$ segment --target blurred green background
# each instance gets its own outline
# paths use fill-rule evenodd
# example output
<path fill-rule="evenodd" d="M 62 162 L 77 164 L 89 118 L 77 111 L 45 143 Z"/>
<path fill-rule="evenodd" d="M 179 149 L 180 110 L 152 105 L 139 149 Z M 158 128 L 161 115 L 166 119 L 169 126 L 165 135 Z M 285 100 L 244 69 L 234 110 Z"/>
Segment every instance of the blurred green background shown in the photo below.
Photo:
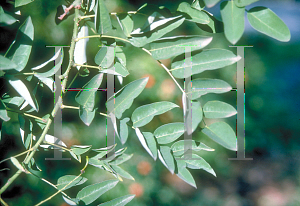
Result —
<path fill-rule="evenodd" d="M 135 177 L 135 182 L 126 179 L 96 201 L 94 205 L 129 193 L 136 194 L 136 198 L 127 205 L 140 206 L 149 206 L 154 205 L 171 206 L 253 206 L 300 206 L 300 137 L 300 48 L 300 2 L 292 0 L 286 1 L 262 0 L 245 8 L 261 5 L 271 8 L 290 28 L 292 37 L 290 42 L 286 43 L 279 42 L 254 31 L 246 21 L 245 33 L 237 45 L 253 45 L 253 48 L 245 48 L 245 113 L 246 157 L 252 157 L 254 161 L 229 161 L 228 158 L 236 157 L 235 153 L 221 147 L 207 137 L 201 136 L 200 132 L 193 133 L 193 138 L 199 139 L 216 150 L 212 152 L 202 152 L 201 156 L 211 165 L 217 174 L 217 178 L 202 170 L 192 170 L 198 188 L 194 189 L 176 176 L 169 173 L 159 160 L 155 162 L 142 147 L 133 130 L 129 134 L 129 138 L 125 146 L 128 153 L 134 153 L 133 158 L 121 166 Z M 54 53 L 53 49 L 44 47 L 48 45 L 68 45 L 72 34 L 73 16 L 69 17 L 59 25 L 55 24 L 56 8 L 65 2 L 58 0 L 49 1 L 43 0 L 36 0 L 21 9 L 21 22 L 30 14 L 35 30 L 35 37 L 28 68 L 38 65 L 49 59 Z M 163 100 L 170 101 L 180 105 L 181 99 L 180 91 L 164 70 L 144 52 L 125 43 L 123 48 L 126 52 L 127 66 L 131 75 L 124 80 L 125 84 L 138 78 L 150 77 L 148 86 L 135 101 L 130 109 L 126 111 L 123 117 L 130 116 L 133 110 L 141 105 Z M 80 121 L 77 110 L 65 110 L 63 114 L 63 141 L 69 146 L 74 144 L 91 145 L 95 148 L 105 147 L 105 118 L 98 115 L 88 128 Z M 55 189 L 34 177 L 22 175 L 2 196 L 10 205 L 33 205 L 55 193 Z M 69 174 L 76 175 L 83 166 L 74 160 L 70 161 L 45 161 L 46 157 L 53 157 L 53 150 L 36 155 L 36 161 L 43 171 L 39 174 L 55 184 L 60 176 Z M 14 124 L 1 127 L 4 133 L 0 142 L 1 160 L 24 150 L 19 133 L 17 118 Z M 109 12 L 134 11 L 146 2 L 168 8 L 174 12 L 181 1 L 112 0 L 106 2 Z M 201 73 L 192 78 L 202 77 L 219 78 L 225 80 L 234 88 L 236 83 L 236 64 L 222 69 Z M 153 119 L 151 123 L 144 127 L 143 131 L 153 132 L 157 127 L 165 123 L 182 121 L 182 110 L 177 108 Z M 0 53 L 4 53 L 12 41 L 19 25 L 0 28 Z M 90 184 L 113 178 L 109 173 L 90 166 L 85 174 Z M 221 100 L 236 106 L 236 93 L 234 91 L 219 95 L 207 94 L 201 100 L 202 105 L 209 100 Z M 206 48 L 226 48 L 236 53 L 235 48 L 229 48 L 230 43 L 225 39 L 224 34 L 214 34 L 212 43 Z M 170 34 L 192 34 L 211 35 L 202 31 L 195 24 L 186 24 Z M 10 167 L 11 171 L 1 171 L 0 176 L 1 187 L 15 171 L 11 163 L 2 163 L 1 168 Z M 94 64 L 93 60 L 98 48 L 94 46 L 101 43 L 93 39 L 88 42 L 88 62 Z M 41 105 L 41 111 L 45 114 L 51 110 L 53 103 L 50 91 L 46 90 L 43 97 L 51 103 Z M 100 111 L 106 112 L 105 105 L 106 94 L 98 92 L 97 99 Z M 60 194 L 44 205 L 66 206 Z M 68 92 L 64 104 L 76 106 L 73 99 L 77 92 Z M 72 87 L 81 88 L 92 75 L 92 70 L 90 77 L 80 78 Z M 220 19 L 219 4 L 214 7 L 206 9 Z M 14 8 L 8 3 L 0 2 L 5 11 L 15 12 Z M 68 193 L 73 198 L 81 187 L 69 189 Z M 236 116 L 226 120 L 235 130 Z M 2 94 L 7 88 L 5 81 L 1 78 Z M 171 60 L 163 60 L 165 66 L 170 66 Z M 116 81 L 116 90 L 122 87 Z M 122 144 L 116 139 L 119 149 Z M 70 157 L 67 153 L 63 157 Z M 105 87 L 104 83 L 100 86 Z"/>

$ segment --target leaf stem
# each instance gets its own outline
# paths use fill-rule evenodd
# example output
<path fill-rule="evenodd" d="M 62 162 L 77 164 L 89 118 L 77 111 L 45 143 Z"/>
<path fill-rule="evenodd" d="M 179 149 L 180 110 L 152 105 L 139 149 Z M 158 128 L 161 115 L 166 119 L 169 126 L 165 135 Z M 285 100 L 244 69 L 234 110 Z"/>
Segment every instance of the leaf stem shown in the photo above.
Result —
<path fill-rule="evenodd" d="M 20 73 L 15 75 L 32 75 L 37 74 L 35 72 L 31 72 L 29 73 Z"/>
<path fill-rule="evenodd" d="M 15 158 L 23 155 L 31 151 L 32 151 L 32 147 L 31 149 L 25 151 L 14 156 L 11 156 L 14 157 L 15 157 Z M 3 160 L 0 161 L 0 164 L 8 160 L 10 160 L 11 157 L 10 157 L 8 158 L 7 158 Z"/>
<path fill-rule="evenodd" d="M 55 196 L 61 192 L 68 186 L 77 179 L 84 173 L 84 171 L 86 168 L 88 164 L 88 156 L 86 156 L 86 164 L 83 169 L 82 169 L 80 174 L 77 176 L 71 181 L 62 188 L 52 195 L 46 199 L 35 205 L 36 206 L 38 206 L 46 202 L 51 199 Z"/>
<path fill-rule="evenodd" d="M 78 66 L 90 68 L 93 68 L 101 70 L 100 66 L 93 66 L 87 65 L 77 64 L 78 63 L 74 64 L 74 66 Z"/>
<path fill-rule="evenodd" d="M 110 116 L 104 113 L 100 113 L 102 112 L 98 113 L 103 116 L 105 116 L 109 118 L 110 118 Z"/>
<path fill-rule="evenodd" d="M 66 108 L 71 109 L 75 109 L 79 110 L 80 108 L 79 107 L 64 105 L 63 104 L 61 108 L 63 109 Z M 110 116 L 104 113 L 100 113 L 102 112 L 98 113 L 103 116 L 109 117 L 110 119 Z"/>
<path fill-rule="evenodd" d="M 50 185 L 56 189 L 57 189 L 57 186 L 45 179 L 40 177 L 37 175 L 31 172 L 27 169 L 28 172 L 34 176 L 45 182 Z M 66 193 L 62 191 L 61 193 L 67 197 L 71 199 Z"/>
<path fill-rule="evenodd" d="M 62 149 L 67 151 L 71 151 L 71 150 L 65 147 L 52 143 L 45 141 L 42 143 L 51 145 L 57 147 L 58 147 Z"/>
<path fill-rule="evenodd" d="M 62 105 L 61 109 L 62 107 L 62 109 L 66 108 L 71 109 L 77 109 L 77 110 L 81 108 L 73 106 Z"/>
<path fill-rule="evenodd" d="M 138 12 L 136 11 L 129 11 L 127 12 L 116 13 L 114 12 L 110 13 L 110 15 L 125 14 L 123 13 L 131 14 L 135 14 Z M 95 17 L 95 15 L 85 15 L 87 16 L 83 16 L 79 17 L 80 21 L 82 19 L 91 18 Z"/>
<path fill-rule="evenodd" d="M 79 73 L 79 72 L 78 70 L 76 74 L 68 86 L 67 89 L 69 89 L 77 77 Z"/>
<path fill-rule="evenodd" d="M 0 196 L 0 202 L 5 206 L 10 206 L 3 200 Z"/>
<path fill-rule="evenodd" d="M 32 117 L 33 118 L 44 122 L 45 120 L 45 119 L 32 115 L 27 113 L 14 110 L 10 108 L 6 107 L 8 111 L 17 113 L 21 114 L 25 116 Z"/>
<path fill-rule="evenodd" d="M 88 36 L 80 37 L 75 39 L 76 42 L 82 39 L 91 38 L 111 38 L 120 40 L 124 42 L 130 43 L 130 41 L 126 39 L 119 37 L 112 36 L 106 35 L 90 35 L 92 36 Z"/>
<path fill-rule="evenodd" d="M 85 15 L 87 16 L 83 16 L 79 17 L 80 20 L 88 18 L 92 18 L 96 16 L 94 15 Z"/>

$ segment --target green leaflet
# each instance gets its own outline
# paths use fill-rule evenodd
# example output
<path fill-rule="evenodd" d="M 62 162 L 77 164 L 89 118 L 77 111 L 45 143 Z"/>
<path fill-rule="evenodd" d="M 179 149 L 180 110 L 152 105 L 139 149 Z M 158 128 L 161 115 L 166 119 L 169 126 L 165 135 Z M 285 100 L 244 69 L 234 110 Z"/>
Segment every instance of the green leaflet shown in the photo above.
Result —
<path fill-rule="evenodd" d="M 83 189 L 79 191 L 76 197 L 77 199 L 82 201 L 87 205 L 93 202 L 97 199 L 103 194 L 114 187 L 115 187 L 118 182 L 118 180 L 108 180 L 103 182 L 94 184 L 83 188 Z"/>
<path fill-rule="evenodd" d="M 184 134 L 185 129 L 184 127 L 184 123 L 168 123 L 170 124 L 166 124 L 159 127 L 154 131 L 154 134 L 159 144 L 167 144 L 172 142 L 179 138 L 182 134 Z"/>
<path fill-rule="evenodd" d="M 183 160 L 176 160 L 177 166 L 177 168 L 176 175 L 184 181 L 190 185 L 196 188 L 197 188 L 196 185 L 195 181 L 193 177 L 189 171 L 186 167 L 184 162 L 181 161 Z"/>
<path fill-rule="evenodd" d="M 95 109 L 91 111 L 85 107 L 84 108 L 81 104 L 79 110 L 79 112 L 80 119 L 81 119 L 85 125 L 89 126 L 93 120 L 95 116 L 95 113 L 96 109 Z"/>
<path fill-rule="evenodd" d="M 0 105 L 0 118 L 5 121 L 9 121 L 10 119 L 10 117 L 8 117 L 6 108 L 3 102 L 1 100 Z"/>
<path fill-rule="evenodd" d="M 136 109 L 132 114 L 132 115 L 131 119 L 133 123 L 133 127 L 139 127 L 143 126 L 147 124 L 152 120 L 154 116 L 162 114 L 176 107 L 179 107 L 175 104 L 170 102 L 162 101 L 164 102 L 158 102 L 146 105 L 141 106 Z"/>
<path fill-rule="evenodd" d="M 193 140 L 178 140 L 180 141 L 176 141 L 171 147 L 172 153 L 173 151 L 174 156 L 180 156 L 184 154 L 184 145 L 187 144 L 187 141 L 191 141 L 192 149 L 194 151 L 200 151 L 201 149 L 202 148 L 198 148 L 195 141 Z"/>
<path fill-rule="evenodd" d="M 210 20 L 208 24 L 197 24 L 198 27 L 203 30 L 211 33 L 217 33 L 224 32 L 224 27 L 223 22 L 214 17 L 213 15 L 204 10 L 204 11 L 208 16 Z"/>
<path fill-rule="evenodd" d="M 206 13 L 202 11 L 192 8 L 190 4 L 186 2 L 181 2 L 183 3 L 180 3 L 177 9 L 177 11 L 181 12 L 185 14 L 186 20 L 188 20 L 192 21 L 196 23 L 203 24 L 207 24 L 209 23 L 209 19 Z"/>
<path fill-rule="evenodd" d="M 108 202 L 103 203 L 97 206 L 123 206 L 130 202 L 135 196 L 136 195 L 127 195 L 125 196 L 119 197 L 112 200 Z"/>
<path fill-rule="evenodd" d="M 10 15 L 5 13 L 1 5 L 0 8 L 0 25 L 11 25 L 15 23 L 17 20 L 18 22 L 18 20 L 14 18 L 14 17 Z"/>
<path fill-rule="evenodd" d="M 53 61 L 55 61 L 60 55 L 62 51 L 63 53 L 63 49 L 61 47 L 58 49 L 57 50 L 53 57 L 50 58 L 50 59 L 43 63 L 33 68 L 30 69 L 33 70 L 38 70 L 44 67 L 49 63 L 51 62 L 53 65 Z"/>
<path fill-rule="evenodd" d="M 244 7 L 249 5 L 255 2 L 260 1 L 258 0 L 234 0 L 235 5 L 239 7 Z"/>
<path fill-rule="evenodd" d="M 141 47 L 158 39 L 164 35 L 180 26 L 183 23 L 184 19 L 181 15 L 176 17 L 168 18 L 157 21 L 150 24 L 148 28 L 147 27 L 145 31 L 146 33 L 145 35 L 143 31 L 141 34 L 136 34 L 132 33 L 132 37 L 130 40 L 131 44 L 137 47 Z"/>
<path fill-rule="evenodd" d="M 130 159 L 133 155 L 133 154 L 128 155 L 128 154 L 123 153 L 123 154 L 109 162 L 109 164 L 113 165 L 117 165 L 121 164 Z"/>
<path fill-rule="evenodd" d="M 15 78 L 16 77 L 11 76 L 7 76 L 8 81 L 11 85 L 25 100 L 34 110 L 38 111 L 38 106 L 36 101 L 34 97 L 34 100 L 27 88 L 25 84 L 20 80 Z"/>
<path fill-rule="evenodd" d="M 243 7 L 241 8 L 236 6 L 234 2 L 232 1 L 225 1 L 221 3 L 220 8 L 222 18 L 224 25 L 224 29 L 225 35 L 229 42 L 233 43 L 231 44 L 236 44 L 237 42 L 242 36 L 244 32 L 245 24 L 245 20 L 244 16 L 245 12 L 245 8 Z"/>
<path fill-rule="evenodd" d="M 194 132 L 197 128 L 199 124 L 202 120 L 203 116 L 202 108 L 201 107 L 200 102 L 196 101 L 192 101 L 192 109 L 191 107 L 192 111 L 192 132 Z"/>
<path fill-rule="evenodd" d="M 237 56 L 232 52 L 228 50 L 222 49 L 211 49 L 209 50 L 205 50 L 195 55 L 192 55 L 192 75 L 200 73 L 207 70 L 212 70 L 217 69 L 233 64 L 242 58 L 238 56 Z M 172 74 L 177 78 L 187 78 L 188 76 L 189 75 L 184 75 L 185 65 L 185 59 L 181 59 L 177 62 L 175 58 L 175 61 L 172 62 L 171 67 Z"/>
<path fill-rule="evenodd" d="M 217 4 L 220 0 L 204 0 L 205 4 L 208 8 L 212 7 Z"/>
<path fill-rule="evenodd" d="M 97 0 L 97 5 L 94 7 L 96 7 L 95 16 L 95 27 L 98 33 L 100 34 L 104 34 L 111 30 L 112 28 L 112 26 L 110 16 L 108 11 L 103 0 Z"/>
<path fill-rule="evenodd" d="M 63 60 L 64 56 L 63 49 L 59 50 L 61 51 L 61 55 L 60 57 L 61 57 L 58 62 L 55 62 L 55 66 L 53 68 L 46 72 L 42 73 L 35 72 L 37 73 L 35 74 L 33 75 L 40 79 L 39 77 L 41 76 L 42 77 L 48 77 L 52 76 L 57 73 L 58 70 L 62 68 L 61 67 Z M 53 58 L 50 59 L 50 60 L 44 63 L 45 64 L 50 63 Z M 40 66 L 42 65 L 38 66 L 38 69 Z M 33 69 L 31 70 L 35 70 L 37 69 Z M 59 55 L 60 53 L 60 52 L 58 53 Z"/>
<path fill-rule="evenodd" d="M 22 97 L 14 96 L 16 97 L 10 97 L 9 95 L 5 95 L 1 98 L 3 98 L 2 100 L 5 104 L 9 104 L 14 105 L 18 107 L 20 107 L 23 102 L 24 102 L 24 98 Z"/>
<path fill-rule="evenodd" d="M 173 174 L 175 169 L 175 166 L 174 159 L 171 153 L 170 147 L 166 146 L 160 146 L 160 149 L 158 151 L 158 155 L 160 160 L 169 171 Z"/>
<path fill-rule="evenodd" d="M 15 165 L 17 169 L 22 171 L 23 172 L 27 173 L 29 172 L 24 169 L 24 168 L 15 157 L 11 157 L 11 159 L 10 157 L 11 161 L 14 165 L 14 167 Z"/>
<path fill-rule="evenodd" d="M 86 146 L 82 145 L 75 145 L 71 146 L 72 153 L 73 151 L 76 155 L 80 155 L 90 150 L 91 149 L 91 145 Z"/>
<path fill-rule="evenodd" d="M 55 91 L 54 84 L 54 80 L 50 77 L 46 78 L 48 77 L 44 77 L 37 74 L 33 75 L 36 77 L 44 84 L 53 92 Z"/>
<path fill-rule="evenodd" d="M 56 186 L 58 190 L 62 190 L 61 189 L 64 188 L 63 190 L 66 190 L 72 187 L 83 184 L 84 183 L 88 180 L 86 179 L 88 178 L 80 177 L 75 180 L 74 179 L 78 176 L 72 175 L 66 175 L 61 177 L 60 177 L 57 182 Z M 65 187 L 68 183 L 69 185 L 66 187 Z M 74 181 L 71 183 L 69 182 Z"/>
<path fill-rule="evenodd" d="M 208 172 L 209 173 L 210 173 L 216 177 L 216 175 L 214 171 L 210 165 L 201 157 L 196 154 L 192 154 L 192 158 L 193 158 L 195 159 L 185 160 L 185 161 L 188 168 L 195 169 L 202 169 Z"/>
<path fill-rule="evenodd" d="M 157 147 L 155 139 L 152 133 L 148 132 L 145 132 L 141 133 L 139 129 L 140 128 L 136 128 L 135 130 L 139 140 L 147 152 L 151 155 L 154 160 L 156 160 L 157 156 Z"/>
<path fill-rule="evenodd" d="M 120 167 L 116 165 L 110 165 L 113 170 L 122 177 L 126 178 L 127 179 L 134 180 L 132 181 L 136 180 L 126 171 Z"/>
<path fill-rule="evenodd" d="M 32 158 L 29 163 L 28 166 L 29 169 L 40 172 L 41 171 L 42 171 L 38 166 L 35 161 L 34 158 Z"/>
<path fill-rule="evenodd" d="M 212 37 L 198 36 L 177 36 L 173 37 L 170 37 L 162 38 L 154 42 L 150 43 L 150 50 L 149 50 L 151 53 L 153 58 L 157 60 L 160 59 L 167 59 L 184 53 L 185 51 L 185 47 L 183 46 L 188 46 L 193 45 L 193 47 L 191 47 L 191 51 L 194 51 L 199 50 L 203 48 L 209 44 L 212 40 Z"/>
<path fill-rule="evenodd" d="M 134 25 L 134 23 L 130 15 L 128 14 L 121 14 L 118 16 L 116 15 L 118 21 L 120 26 L 124 33 L 127 37 L 128 37 L 132 36 L 130 35 L 133 29 Z"/>
<path fill-rule="evenodd" d="M 17 66 L 14 62 L 7 58 L 1 55 L 0 56 L 0 70 L 6 70 L 16 68 Z"/>
<path fill-rule="evenodd" d="M 209 101 L 204 105 L 203 110 L 204 114 L 206 118 L 224 118 L 232 116 L 236 114 L 237 112 L 235 108 L 229 104 L 219 101 Z"/>
<path fill-rule="evenodd" d="M 32 133 L 33 128 L 33 124 L 32 123 L 29 119 L 25 118 L 20 114 L 18 114 L 18 118 L 20 126 L 20 133 L 22 142 L 25 148 L 28 149 L 30 147 L 30 143 L 33 141 L 34 137 Z"/>
<path fill-rule="evenodd" d="M 191 3 L 191 7 L 200 11 L 204 9 L 205 6 L 204 6 L 203 2 L 199 2 L 199 0 L 193 0 L 192 5 Z"/>
<path fill-rule="evenodd" d="M 100 73 L 96 75 L 90 80 L 90 81 L 83 86 L 83 90 L 79 91 L 75 98 L 76 102 L 79 104 L 85 109 L 90 112 L 92 112 L 94 109 L 95 96 L 98 89 L 103 79 L 103 75 L 104 74 Z"/>
<path fill-rule="evenodd" d="M 124 77 L 128 76 L 129 74 L 128 70 L 120 63 L 118 62 L 116 62 L 114 66 L 114 71 L 112 68 L 99 71 L 102 73 L 106 73 L 110 74 L 117 75 Z"/>
<path fill-rule="evenodd" d="M 108 112 L 112 112 L 115 114 L 116 118 L 120 119 L 121 118 L 124 111 L 129 108 L 132 104 L 134 99 L 142 92 L 146 85 L 148 81 L 148 77 L 142 79 L 136 80 L 128 84 L 118 91 L 120 92 L 121 90 L 121 93 L 115 98 L 109 98 L 106 104 L 112 101 L 114 101 L 115 102 L 113 110 Z"/>
<path fill-rule="evenodd" d="M 251 26 L 256 30 L 273 38 L 283 42 L 287 42 L 290 40 L 291 36 L 289 28 L 286 25 L 273 11 L 268 8 L 264 7 L 254 7 L 247 12 L 247 17 L 249 21 Z"/>
<path fill-rule="evenodd" d="M 63 195 L 62 196 L 62 197 L 66 203 L 72 206 L 74 205 L 78 205 L 78 199 L 74 198 L 68 199 L 70 198 L 68 198 Z"/>
<path fill-rule="evenodd" d="M 28 61 L 32 46 L 32 42 L 34 38 L 34 29 L 30 15 L 26 20 L 20 27 L 19 29 L 15 40 L 10 47 L 5 56 L 12 60 L 17 66 L 15 69 L 20 72 L 24 69 Z"/>
<path fill-rule="evenodd" d="M 198 145 L 198 149 L 208 151 L 215 151 L 215 150 L 209 147 L 203 143 L 201 142 L 199 146 Z"/>
<path fill-rule="evenodd" d="M 200 78 L 198 79 L 192 80 L 192 92 L 191 97 L 192 95 L 192 100 L 194 100 L 205 94 L 210 93 L 224 93 L 230 91 L 232 88 L 228 83 L 222 80 L 216 79 Z"/>
<path fill-rule="evenodd" d="M 96 0 L 87 0 L 88 11 L 91 12 L 94 8 L 96 4 Z"/>
<path fill-rule="evenodd" d="M 15 7 L 17 7 L 25 5 L 30 3 L 34 1 L 35 0 L 16 0 L 15 3 Z"/>
<path fill-rule="evenodd" d="M 122 48 L 120 47 L 116 47 L 115 50 L 115 56 L 116 56 L 118 61 L 125 67 L 126 67 L 126 55 L 124 53 Z"/>
<path fill-rule="evenodd" d="M 120 133 L 119 137 L 122 144 L 125 144 L 126 140 L 127 142 L 128 134 L 128 129 L 127 122 L 131 119 L 129 118 L 125 118 L 121 120 L 120 121 Z"/>
<path fill-rule="evenodd" d="M 224 122 L 217 122 L 207 126 L 205 126 L 205 127 L 201 132 L 205 134 L 213 140 L 224 147 L 230 150 L 236 151 L 237 150 L 236 139 L 236 134 L 228 124 Z"/>
<path fill-rule="evenodd" d="M 105 46 L 101 48 L 96 55 L 94 60 L 96 61 L 94 62 L 103 68 L 108 68 L 112 66 L 114 62 L 114 52 L 115 50 L 113 46 Z"/>

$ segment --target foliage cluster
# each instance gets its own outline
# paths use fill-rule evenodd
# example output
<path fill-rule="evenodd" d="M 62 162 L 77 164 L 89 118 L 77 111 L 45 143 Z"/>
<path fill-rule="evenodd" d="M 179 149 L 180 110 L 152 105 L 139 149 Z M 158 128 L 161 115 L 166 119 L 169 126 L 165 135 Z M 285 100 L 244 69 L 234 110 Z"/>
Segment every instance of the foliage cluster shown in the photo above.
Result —
<path fill-rule="evenodd" d="M 21 24 L 15 39 L 5 54 L 0 56 L 0 74 L 11 87 L 1 96 L 0 115 L 4 125 L 9 125 L 12 118 L 18 117 L 21 138 L 26 151 L 8 158 L 18 170 L 0 190 L 1 195 L 21 173 L 35 176 L 58 190 L 58 191 L 36 205 L 42 204 L 61 192 L 64 200 L 70 205 L 91 204 L 107 191 L 115 187 L 122 178 L 135 180 L 130 174 L 119 166 L 134 155 L 125 153 L 126 149 L 122 147 L 128 139 L 128 130 L 133 129 L 142 145 L 154 160 L 159 159 L 171 173 L 175 174 L 190 185 L 197 187 L 189 169 L 202 169 L 215 176 L 214 169 L 200 156 L 199 151 L 215 151 L 200 141 L 191 140 L 192 159 L 185 159 L 187 140 L 180 139 L 187 131 L 184 121 L 186 116 L 191 118 L 191 132 L 199 131 L 227 149 L 237 151 L 235 131 L 224 120 L 207 125 L 204 119 L 221 119 L 236 115 L 236 109 L 227 103 L 219 101 L 209 101 L 201 105 L 199 99 L 204 95 L 210 93 L 221 94 L 229 91 L 233 88 L 226 82 L 219 79 L 201 78 L 201 72 L 223 68 L 238 62 L 241 58 L 227 49 L 219 48 L 203 49 L 210 44 L 213 38 L 210 33 L 223 32 L 230 43 L 236 44 L 244 33 L 245 15 L 254 29 L 280 41 L 289 41 L 291 33 L 283 21 L 270 9 L 263 7 L 255 7 L 247 11 L 245 7 L 258 0 L 245 0 L 223 1 L 220 6 L 222 20 L 217 19 L 204 8 L 211 7 L 221 0 L 195 0 L 191 3 L 183 2 L 178 5 L 177 11 L 172 12 L 167 8 L 144 4 L 138 10 L 124 13 L 110 13 L 106 7 L 104 0 L 76 0 L 65 7 L 65 12 L 58 19 L 63 20 L 69 11 L 75 10 L 74 19 L 73 37 L 70 44 L 68 60 L 64 56 L 64 50 L 61 46 L 50 60 L 31 68 L 26 68 L 34 39 L 34 26 L 30 16 Z M 154 117 L 174 109 L 180 111 L 180 107 L 172 102 L 163 101 L 142 105 L 135 109 L 131 116 L 124 116 L 123 113 L 130 108 L 134 100 L 142 93 L 148 82 L 148 78 L 137 79 L 125 85 L 108 98 L 106 103 L 107 113 L 98 112 L 106 105 L 96 105 L 97 89 L 106 87 L 104 75 L 113 80 L 115 76 L 121 86 L 123 79 L 130 74 L 126 66 L 126 53 L 123 47 L 135 47 L 150 55 L 173 80 L 182 94 L 183 122 L 172 122 L 159 126 L 154 132 L 144 131 L 143 127 L 152 121 Z M 121 142 L 117 145 L 105 145 L 101 148 L 94 148 L 90 145 L 74 145 L 70 147 L 48 132 L 55 116 L 62 109 L 73 109 L 78 110 L 79 117 L 88 127 L 97 115 L 107 119 L 113 125 L 116 135 Z M 68 153 L 81 164 L 82 158 L 87 162 L 78 175 L 64 175 L 54 184 L 36 174 L 40 170 L 33 156 L 43 149 L 53 149 Z M 67 189 L 88 182 L 83 174 L 89 165 L 93 166 L 111 173 L 115 178 L 83 187 L 73 198 L 66 194 Z M 49 90 L 53 93 L 57 90 L 53 76 L 60 72 L 63 61 L 68 61 L 68 67 L 62 68 L 63 74 L 59 76 L 61 80 L 62 92 L 57 99 L 51 113 L 42 116 L 38 106 L 46 103 L 40 96 L 40 91 Z M 88 79 L 73 101 L 74 105 L 65 105 L 63 99 L 71 85 L 78 76 Z M 194 23 L 203 31 L 207 32 L 206 37 L 193 34 L 181 36 L 170 36 L 169 33 L 187 23 Z M 87 62 L 86 53 L 87 40 L 91 38 L 98 38 L 102 44 L 94 59 L 94 63 Z M 15 14 L 8 14 L 0 7 L 1 27 L 20 23 Z M 125 195 L 100 205 L 125 205 L 133 199 L 135 195 Z M 187 72 L 189 66 L 184 55 L 188 47 L 192 53 L 192 73 Z M 191 91 L 180 86 L 184 80 L 190 79 L 193 74 Z M 31 2 L 31 0 L 15 0 L 16 9 Z M 67 86 L 70 69 L 77 69 L 77 74 Z M 160 60 L 172 58 L 171 69 L 167 68 Z M 27 156 L 21 162 L 18 157 Z M 50 65 L 55 59 L 55 67 Z M 191 107 L 192 114 L 186 109 Z M 5 200 L 0 199 L 5 206 Z"/>

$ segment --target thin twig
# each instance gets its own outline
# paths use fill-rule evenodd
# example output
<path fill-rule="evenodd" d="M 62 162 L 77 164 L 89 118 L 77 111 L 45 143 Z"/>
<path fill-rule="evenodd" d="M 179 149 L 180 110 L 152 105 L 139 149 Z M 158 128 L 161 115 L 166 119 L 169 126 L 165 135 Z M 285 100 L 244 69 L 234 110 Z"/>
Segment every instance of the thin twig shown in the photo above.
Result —
<path fill-rule="evenodd" d="M 67 151 L 71 151 L 71 150 L 65 147 L 52 143 L 45 141 L 42 143 L 47 144 L 48 144 L 62 149 Z"/>
<path fill-rule="evenodd" d="M 3 200 L 0 196 L 0 202 L 5 206 L 10 206 Z"/>
<path fill-rule="evenodd" d="M 73 35 L 69 52 L 69 63 L 67 68 L 64 74 L 59 77 L 62 79 L 63 79 L 62 85 L 62 89 L 63 93 L 65 93 L 65 89 L 67 81 L 67 77 L 70 71 L 72 66 L 73 66 L 73 62 L 75 46 L 75 39 L 77 38 L 78 30 L 78 25 L 77 25 L 79 14 L 79 10 L 77 9 L 75 9 L 75 16 L 74 21 Z"/>
<path fill-rule="evenodd" d="M 35 205 L 36 206 L 38 206 L 46 202 L 51 199 L 55 196 L 61 192 L 68 186 L 77 179 L 84 173 L 84 171 L 86 168 L 88 164 L 88 156 L 86 156 L 86 164 L 83 169 L 82 169 L 80 174 L 77 176 L 71 181 L 66 185 L 55 193 L 46 199 Z"/>
<path fill-rule="evenodd" d="M 90 35 L 92 36 L 88 36 L 80 37 L 75 39 L 76 42 L 82 39 L 91 38 L 109 38 L 118 39 L 125 42 L 130 43 L 130 41 L 126 39 L 119 37 L 112 36 L 106 35 Z"/>
<path fill-rule="evenodd" d="M 6 107 L 6 108 L 8 111 L 18 113 L 23 115 L 26 116 L 39 120 L 45 122 L 45 119 L 32 115 L 27 113 L 15 110 L 14 110 L 10 108 Z"/>
<path fill-rule="evenodd" d="M 73 65 L 74 67 L 79 66 L 84 67 L 97 69 L 101 70 L 100 66 L 95 66 L 87 65 L 77 64 L 77 63 Z"/>
<path fill-rule="evenodd" d="M 32 151 L 32 147 L 31 149 L 25 151 L 21 153 L 14 156 L 11 156 L 14 157 L 15 157 L 15 158 L 23 155 L 28 153 L 28 152 Z M 0 161 L 0 164 L 8 160 L 10 160 L 11 157 L 8 157 L 10 158 L 7 158 L 3 160 Z"/>

